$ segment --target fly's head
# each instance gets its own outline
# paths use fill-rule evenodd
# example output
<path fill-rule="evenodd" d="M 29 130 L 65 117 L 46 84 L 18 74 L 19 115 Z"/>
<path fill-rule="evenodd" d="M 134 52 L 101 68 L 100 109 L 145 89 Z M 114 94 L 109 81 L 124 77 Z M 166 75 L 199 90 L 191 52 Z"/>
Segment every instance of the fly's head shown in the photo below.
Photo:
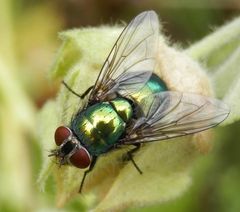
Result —
<path fill-rule="evenodd" d="M 83 147 L 78 139 L 73 134 L 71 129 L 67 127 L 63 126 L 61 126 L 56 129 L 55 134 L 55 142 L 58 147 L 56 149 L 52 150 L 51 149 L 51 154 L 48 156 L 54 156 L 59 159 L 59 163 L 60 167 L 62 165 L 69 164 L 82 169 L 86 168 L 90 165 L 91 161 L 91 156 L 87 150 L 87 149 Z"/>

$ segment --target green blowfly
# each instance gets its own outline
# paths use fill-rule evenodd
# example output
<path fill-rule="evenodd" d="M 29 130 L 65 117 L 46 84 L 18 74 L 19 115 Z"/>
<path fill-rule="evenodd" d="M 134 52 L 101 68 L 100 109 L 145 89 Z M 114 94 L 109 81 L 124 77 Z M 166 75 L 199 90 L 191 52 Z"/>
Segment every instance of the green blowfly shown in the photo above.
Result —
<path fill-rule="evenodd" d="M 138 15 L 127 25 L 118 38 L 109 55 L 103 65 L 95 84 L 89 88 L 81 95 L 72 90 L 64 81 L 63 83 L 69 91 L 80 98 L 85 100 L 83 105 L 74 116 L 68 126 L 61 126 L 56 129 L 55 134 L 56 149 L 52 150 L 50 156 L 55 156 L 58 160 L 60 165 L 72 165 L 78 168 L 89 168 L 85 172 L 81 182 L 79 192 L 83 191 L 82 190 L 85 178 L 90 171 L 94 168 L 98 157 L 111 151 L 130 144 L 133 148 L 126 153 L 127 160 L 131 161 L 136 169 L 142 174 L 142 172 L 133 159 L 133 153 L 139 149 L 141 144 L 150 142 L 163 140 L 195 133 L 208 129 L 217 125 L 225 119 L 229 113 L 229 109 L 224 103 L 219 100 L 191 93 L 184 93 L 168 90 L 166 85 L 157 75 L 153 73 L 157 55 L 158 48 L 159 26 L 158 17 L 154 11 L 147 11 Z"/>

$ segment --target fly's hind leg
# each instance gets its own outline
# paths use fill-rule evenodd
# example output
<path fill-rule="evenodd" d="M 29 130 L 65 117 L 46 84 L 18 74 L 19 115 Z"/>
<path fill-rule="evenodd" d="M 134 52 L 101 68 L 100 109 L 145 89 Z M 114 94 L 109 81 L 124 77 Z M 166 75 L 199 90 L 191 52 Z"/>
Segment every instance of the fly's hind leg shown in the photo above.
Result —
<path fill-rule="evenodd" d="M 82 99 L 84 99 L 87 94 L 88 96 L 88 94 L 92 89 L 94 86 L 89 87 L 83 94 L 79 94 L 77 93 L 71 88 L 70 87 L 66 82 L 62 81 L 62 84 L 72 93 L 78 97 Z"/>
<path fill-rule="evenodd" d="M 92 171 L 96 163 L 97 159 L 97 157 L 95 156 L 93 156 L 92 161 L 88 170 L 85 171 L 80 185 L 79 192 L 80 194 L 82 191 L 82 190 L 84 183 L 86 177 L 88 173 Z"/>
<path fill-rule="evenodd" d="M 135 148 L 134 148 L 131 150 L 127 152 L 127 160 L 131 161 L 134 166 L 140 174 L 144 174 L 143 173 L 136 163 L 133 158 L 133 154 L 140 149 L 141 144 L 134 144 Z"/>

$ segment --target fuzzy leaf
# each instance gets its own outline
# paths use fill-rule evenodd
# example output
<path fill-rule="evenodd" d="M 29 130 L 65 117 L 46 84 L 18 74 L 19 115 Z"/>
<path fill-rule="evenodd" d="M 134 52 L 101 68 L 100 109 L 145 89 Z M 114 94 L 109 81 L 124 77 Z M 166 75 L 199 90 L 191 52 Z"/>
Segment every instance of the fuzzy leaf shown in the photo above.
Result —
<path fill-rule="evenodd" d="M 191 45 L 188 49 L 185 50 L 186 53 L 192 57 L 192 58 L 205 64 L 209 71 L 214 72 L 219 68 L 238 47 L 240 43 L 240 18 L 236 18 L 236 19 L 229 23 L 223 26 L 218 29 L 213 33 L 207 36 L 195 44 Z"/>
<path fill-rule="evenodd" d="M 224 126 L 230 124 L 240 119 L 240 114 L 238 109 L 240 106 L 239 96 L 240 90 L 239 82 L 240 74 L 240 22 L 240 18 L 237 18 L 231 22 L 220 28 L 215 32 L 188 48 L 185 52 L 196 60 L 204 62 L 210 73 L 215 93 L 217 97 L 223 99 L 228 104 L 231 109 L 231 112 L 227 120 L 220 125 Z"/>
<path fill-rule="evenodd" d="M 51 139 L 57 126 L 58 120 L 58 111 L 57 107 L 56 102 L 50 101 L 45 104 L 40 113 L 38 117 L 39 128 L 38 129 L 38 135 L 42 146 L 44 147 L 42 153 L 43 163 L 42 168 L 37 180 L 40 190 L 43 191 L 45 187 L 45 183 L 51 172 L 52 171 L 53 161 L 49 160 L 48 156 L 49 152 L 49 150 L 54 148 L 54 143 L 50 141 L 53 139 Z"/>
<path fill-rule="evenodd" d="M 240 109 L 239 111 L 240 103 L 240 74 L 238 74 L 235 80 L 234 80 L 225 97 L 224 100 L 228 105 L 231 105 L 231 112 L 227 120 L 225 122 L 227 123 L 223 123 L 226 125 L 231 124 L 240 120 Z"/>

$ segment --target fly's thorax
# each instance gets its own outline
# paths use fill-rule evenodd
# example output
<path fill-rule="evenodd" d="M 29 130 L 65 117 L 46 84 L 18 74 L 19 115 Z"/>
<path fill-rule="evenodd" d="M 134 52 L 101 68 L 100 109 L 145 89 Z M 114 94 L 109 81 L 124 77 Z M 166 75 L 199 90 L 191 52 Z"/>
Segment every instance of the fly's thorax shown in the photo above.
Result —
<path fill-rule="evenodd" d="M 127 111 L 125 116 L 121 117 L 119 112 L 123 109 L 120 107 L 120 99 L 112 102 L 104 102 L 98 103 L 87 108 L 76 116 L 73 120 L 71 124 L 71 128 L 76 136 L 77 136 L 82 145 L 88 150 L 91 155 L 97 156 L 106 152 L 110 149 L 117 143 L 119 138 L 123 133 L 125 129 L 126 123 L 124 120 L 126 117 L 126 120 L 130 118 L 129 112 Z M 122 107 L 126 107 L 123 103 Z"/>

